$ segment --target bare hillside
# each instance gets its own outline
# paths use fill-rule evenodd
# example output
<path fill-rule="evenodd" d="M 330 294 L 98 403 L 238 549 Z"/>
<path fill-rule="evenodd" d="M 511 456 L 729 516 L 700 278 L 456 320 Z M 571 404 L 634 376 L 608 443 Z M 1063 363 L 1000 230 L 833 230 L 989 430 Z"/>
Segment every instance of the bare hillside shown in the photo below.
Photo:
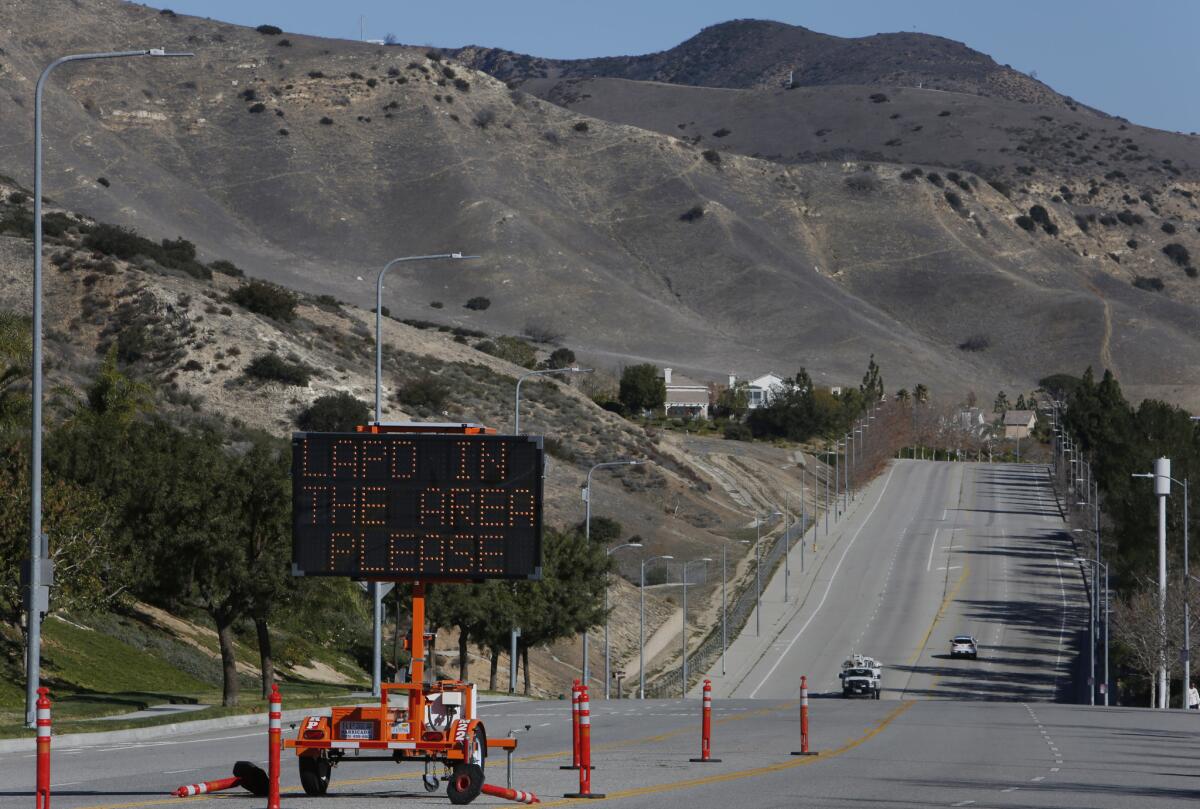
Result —
<path fill-rule="evenodd" d="M 0 170 L 28 185 L 32 87 L 40 67 L 62 52 L 148 44 L 195 50 L 192 61 L 137 60 L 62 69 L 47 94 L 47 194 L 70 207 L 160 237 L 186 236 L 209 258 L 229 258 L 252 275 L 369 306 L 375 269 L 395 255 L 462 249 L 484 256 L 478 263 L 411 267 L 394 272 L 385 301 L 395 315 L 508 334 L 545 326 L 588 359 L 609 367 L 643 358 L 706 377 L 808 368 L 820 382 L 854 382 L 872 352 L 896 386 L 923 382 L 944 392 L 1026 388 L 1042 374 L 1103 364 L 1118 369 L 1126 387 L 1191 400 L 1198 335 L 1188 265 L 1162 254 L 1154 220 L 1143 219 L 1141 236 L 1096 224 L 1082 237 L 1070 206 L 1056 207 L 1060 181 L 1028 177 L 1025 195 L 1006 196 L 972 174 L 951 188 L 904 176 L 907 166 L 860 158 L 787 164 L 712 149 L 697 129 L 676 134 L 604 121 L 509 89 L 491 77 L 417 49 L 277 35 L 105 0 L 17 0 L 0 40 L 4 53 L 0 89 L 13 114 L 0 117 Z M 1192 251 L 1195 227 L 1190 200 L 1156 193 L 1156 208 L 1172 205 L 1181 245 Z M 1045 207 L 1057 232 L 1022 224 L 1034 204 Z M 987 338 L 987 350 L 966 353 L 957 346 L 976 334 Z M 1143 274 L 1160 280 L 1161 292 L 1131 286 Z M 476 295 L 491 300 L 485 312 L 462 307 Z M 1156 342 L 1179 347 L 1171 359 L 1150 348 Z M 1096 221 L 1115 206 L 1106 197 Z"/>
<path fill-rule="evenodd" d="M 458 60 L 508 81 L 589 77 L 606 77 L 697 86 L 732 88 L 778 88 L 791 82 L 794 86 L 820 86 L 849 84 L 923 87 L 1019 101 L 1058 105 L 1073 103 L 1042 83 L 956 41 L 920 33 L 884 33 L 858 38 L 842 38 L 775 21 L 740 19 L 709 26 L 681 44 L 659 53 L 572 60 L 552 60 L 475 46 L 449 51 Z"/>

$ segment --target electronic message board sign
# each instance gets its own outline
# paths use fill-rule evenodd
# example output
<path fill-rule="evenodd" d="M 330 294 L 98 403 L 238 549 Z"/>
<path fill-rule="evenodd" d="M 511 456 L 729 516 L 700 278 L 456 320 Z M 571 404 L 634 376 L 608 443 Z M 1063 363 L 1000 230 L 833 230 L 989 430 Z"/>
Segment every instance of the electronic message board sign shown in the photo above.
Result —
<path fill-rule="evenodd" d="M 541 436 L 392 433 L 294 433 L 292 463 L 293 501 L 293 574 L 298 575 L 328 575 L 367 579 L 464 580 L 540 578 L 541 568 L 542 509 L 544 460 Z"/>

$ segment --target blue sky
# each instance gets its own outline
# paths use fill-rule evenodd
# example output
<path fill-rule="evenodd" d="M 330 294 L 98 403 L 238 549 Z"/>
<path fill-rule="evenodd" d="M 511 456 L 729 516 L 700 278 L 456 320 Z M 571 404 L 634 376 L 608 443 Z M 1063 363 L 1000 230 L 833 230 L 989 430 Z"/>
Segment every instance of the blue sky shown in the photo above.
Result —
<path fill-rule="evenodd" d="M 1039 79 L 1082 102 L 1144 125 L 1185 132 L 1200 131 L 1200 47 L 1200 0 L 877 0 L 684 0 L 604 0 L 518 0 L 512 3 L 478 0 L 433 3 L 390 0 L 361 0 L 331 3 L 326 0 L 163 0 L 155 6 L 247 25 L 269 23 L 297 33 L 358 39 L 360 15 L 365 18 L 366 39 L 394 33 L 401 43 L 450 47 L 472 44 L 494 46 L 545 57 L 566 58 L 643 53 L 670 48 L 707 25 L 738 17 L 773 19 L 845 37 L 904 30 L 935 34 L 958 40 L 1022 71 L 1036 71 Z"/>

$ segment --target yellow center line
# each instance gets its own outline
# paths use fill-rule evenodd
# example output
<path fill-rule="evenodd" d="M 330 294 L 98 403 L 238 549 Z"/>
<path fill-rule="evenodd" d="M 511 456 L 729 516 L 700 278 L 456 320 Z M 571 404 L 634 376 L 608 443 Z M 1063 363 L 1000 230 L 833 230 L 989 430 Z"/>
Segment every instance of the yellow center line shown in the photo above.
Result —
<path fill-rule="evenodd" d="M 839 756 L 861 745 L 887 728 L 892 722 L 916 703 L 910 701 L 901 703 L 882 720 L 859 737 L 849 740 L 841 746 L 832 750 L 821 752 L 820 756 L 810 757 L 799 757 L 774 764 L 721 774 L 606 793 L 606 800 L 614 800 L 688 789 L 714 784 L 757 777 L 810 765 Z M 563 799 L 544 802 L 540 805 L 547 807 L 563 806 L 587 801 L 585 799 Z"/>
<path fill-rule="evenodd" d="M 933 632 L 937 625 L 944 616 L 946 610 L 955 599 L 962 586 L 970 574 L 970 566 L 964 561 L 963 569 L 957 581 L 944 598 L 920 645 L 907 662 L 908 666 L 915 664 L 926 647 Z"/>
<path fill-rule="evenodd" d="M 239 789 L 226 794 L 205 794 L 184 798 L 169 796 L 149 800 L 88 806 L 79 809 L 141 809 L 145 807 L 159 806 L 244 797 Z M 651 736 L 625 740 L 619 740 L 593 746 L 593 750 L 601 751 L 618 749 L 624 747 L 660 742 L 681 734 L 697 731 L 697 725 L 690 725 L 685 727 Z M 796 707 L 800 703 L 793 701 L 765 708 L 744 711 L 735 715 L 714 720 L 713 724 L 717 725 L 779 713 Z M 351 779 L 338 779 L 336 783 L 340 787 L 413 779 L 419 777 L 411 773 L 394 775 L 376 776 Z M 568 750 L 520 757 L 514 756 L 514 762 L 527 762 L 569 757 L 572 751 Z M 280 789 L 282 794 L 301 792 L 301 787 L 293 786 Z M 354 758 L 347 758 L 346 763 L 352 762 Z"/>

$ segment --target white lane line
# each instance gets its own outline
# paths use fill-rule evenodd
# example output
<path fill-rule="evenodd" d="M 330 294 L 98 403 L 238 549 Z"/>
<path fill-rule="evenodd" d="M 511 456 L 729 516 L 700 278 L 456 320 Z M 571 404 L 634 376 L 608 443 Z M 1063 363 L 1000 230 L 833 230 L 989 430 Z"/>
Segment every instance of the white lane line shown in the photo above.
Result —
<path fill-rule="evenodd" d="M 1055 766 L 1057 767 L 1054 767 L 1050 768 L 1050 772 L 1055 773 L 1060 771 L 1060 767 Z"/>
<path fill-rule="evenodd" d="M 935 532 L 931 541 L 929 556 L 927 564 L 927 573 L 931 570 L 933 555 L 938 535 L 939 529 L 935 528 Z"/>
<path fill-rule="evenodd" d="M 957 570 L 961 569 L 961 566 L 941 566 L 936 570 L 940 571 Z"/>
<path fill-rule="evenodd" d="M 971 805 L 976 802 L 973 800 L 966 800 L 951 804 L 951 806 L 956 807 L 962 807 Z"/>
<path fill-rule="evenodd" d="M 827 599 L 831 591 L 837 575 L 849 552 L 878 507 L 883 501 L 886 490 L 897 466 L 893 466 L 880 492 L 876 502 L 864 518 L 859 528 L 845 548 L 837 564 L 832 572 L 825 591 L 813 611 L 784 650 L 778 657 L 762 680 L 750 694 L 750 698 L 754 698 L 758 692 L 767 682 L 814 619 Z"/>
<path fill-rule="evenodd" d="M 187 768 L 189 769 L 184 769 L 169 771 L 163 771 L 163 774 L 176 774 L 195 771 L 199 768 Z"/>
<path fill-rule="evenodd" d="M 1038 776 L 1031 778 L 1032 783 L 1033 782 L 1039 782 L 1045 780 L 1046 776 Z"/>
<path fill-rule="evenodd" d="M 1020 788 L 1018 787 L 1010 787 L 1005 789 L 999 790 L 1003 793 L 1010 793 L 1018 790 Z"/>
<path fill-rule="evenodd" d="M 63 782 L 55 784 L 49 784 L 53 788 L 79 784 L 85 782 L 79 781 L 73 782 Z"/>
<path fill-rule="evenodd" d="M 943 514 L 940 520 L 944 521 L 946 520 L 947 512 L 946 508 L 943 510 Z"/>

